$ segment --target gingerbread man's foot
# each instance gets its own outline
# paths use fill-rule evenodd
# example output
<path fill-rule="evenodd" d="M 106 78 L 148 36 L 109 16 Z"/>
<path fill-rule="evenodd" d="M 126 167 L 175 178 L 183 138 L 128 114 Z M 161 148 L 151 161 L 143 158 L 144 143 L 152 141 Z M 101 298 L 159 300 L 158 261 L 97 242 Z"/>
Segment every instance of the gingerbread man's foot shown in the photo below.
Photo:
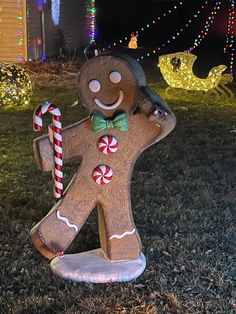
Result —
<path fill-rule="evenodd" d="M 135 259 L 139 257 L 141 253 L 141 243 L 140 238 L 135 228 L 134 229 L 130 231 L 126 231 L 121 234 L 115 234 L 110 236 L 108 240 L 107 246 L 107 250 L 106 254 L 108 258 L 112 261 L 126 260 L 130 260 Z"/>

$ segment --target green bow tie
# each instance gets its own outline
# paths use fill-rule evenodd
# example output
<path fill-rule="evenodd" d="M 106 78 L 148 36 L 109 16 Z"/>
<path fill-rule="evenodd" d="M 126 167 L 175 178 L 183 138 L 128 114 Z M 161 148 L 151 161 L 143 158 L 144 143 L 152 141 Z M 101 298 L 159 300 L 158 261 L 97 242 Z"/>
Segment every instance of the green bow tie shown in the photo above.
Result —
<path fill-rule="evenodd" d="M 104 117 L 102 113 L 98 112 L 96 112 L 96 114 L 95 112 L 91 118 L 92 128 L 92 129 L 94 132 L 98 132 L 105 129 L 110 128 L 115 128 L 121 131 L 128 131 L 128 118 L 126 113 L 124 112 L 115 116 L 116 117 L 108 118 Z"/>

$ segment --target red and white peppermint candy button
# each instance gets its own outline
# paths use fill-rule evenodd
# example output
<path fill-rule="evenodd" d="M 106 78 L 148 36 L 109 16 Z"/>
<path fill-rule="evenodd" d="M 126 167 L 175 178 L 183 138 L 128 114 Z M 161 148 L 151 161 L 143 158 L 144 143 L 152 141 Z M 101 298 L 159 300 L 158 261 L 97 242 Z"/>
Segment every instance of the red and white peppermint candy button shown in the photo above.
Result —
<path fill-rule="evenodd" d="M 108 184 L 111 180 L 113 176 L 113 172 L 111 168 L 112 167 L 110 167 L 106 165 L 102 164 L 98 166 L 94 169 L 93 175 L 93 179 L 97 184 L 102 185 Z"/>
<path fill-rule="evenodd" d="M 106 135 L 104 136 L 102 136 L 99 140 L 98 146 L 100 151 L 104 154 L 108 154 L 106 155 L 112 154 L 116 152 L 118 148 L 118 141 L 114 136 Z"/>

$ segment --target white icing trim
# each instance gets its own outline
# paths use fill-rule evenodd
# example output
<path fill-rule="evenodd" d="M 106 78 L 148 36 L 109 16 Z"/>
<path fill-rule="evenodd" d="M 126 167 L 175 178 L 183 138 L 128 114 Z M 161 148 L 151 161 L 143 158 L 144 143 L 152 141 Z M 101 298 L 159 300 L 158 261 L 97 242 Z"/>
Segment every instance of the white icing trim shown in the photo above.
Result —
<path fill-rule="evenodd" d="M 113 105 L 105 104 L 101 102 L 98 98 L 94 98 L 94 101 L 98 107 L 99 107 L 106 110 L 112 110 L 118 107 L 121 103 L 123 101 L 124 93 L 121 89 L 119 92 L 119 96 L 118 98 Z"/>
<path fill-rule="evenodd" d="M 71 228 L 74 228 L 76 232 L 78 232 L 78 228 L 77 225 L 70 223 L 68 219 L 65 217 L 60 215 L 59 210 L 59 208 L 56 213 L 57 218 L 61 220 L 66 223 L 67 226 Z"/>
<path fill-rule="evenodd" d="M 119 235 L 113 235 L 109 237 L 109 241 L 110 240 L 114 238 L 120 239 L 126 236 L 126 235 L 130 235 L 134 234 L 136 230 L 135 231 L 135 227 L 133 230 L 129 232 L 127 231 Z"/>

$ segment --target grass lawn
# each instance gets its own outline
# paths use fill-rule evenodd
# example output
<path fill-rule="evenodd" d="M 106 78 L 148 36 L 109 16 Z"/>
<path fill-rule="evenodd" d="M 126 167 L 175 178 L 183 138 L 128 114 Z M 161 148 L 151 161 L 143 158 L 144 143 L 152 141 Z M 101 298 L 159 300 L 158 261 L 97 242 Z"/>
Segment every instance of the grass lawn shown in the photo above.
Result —
<path fill-rule="evenodd" d="M 73 84 L 66 87 L 42 85 L 36 83 L 35 90 L 31 105 L 27 108 L 0 108 L 0 236 L 0 313 L 139 313 L 203 313 L 226 314 L 236 312 L 236 303 L 235 225 L 236 215 L 235 187 L 236 179 L 236 134 L 233 127 L 236 123 L 236 102 L 223 99 L 216 104 L 210 97 L 191 96 L 190 99 L 181 100 L 169 99 L 168 103 L 177 117 L 177 125 L 172 134 L 143 153 L 135 165 L 132 182 L 132 198 L 134 218 L 142 240 L 144 253 L 147 259 L 147 270 L 135 281 L 128 283 L 92 284 L 66 282 L 52 274 L 47 260 L 38 253 L 31 243 L 29 232 L 32 227 L 47 214 L 54 203 L 51 180 L 51 173 L 42 173 L 37 169 L 32 150 L 32 141 L 37 135 L 32 128 L 32 114 L 37 105 L 47 100 L 59 105 L 62 110 L 64 127 L 88 115 L 82 105 L 70 106 L 77 98 L 77 91 Z M 96 212 L 94 212 L 68 250 L 75 253 L 99 247 Z M 151 86 L 164 97 L 165 83 L 160 79 L 155 79 L 155 70 L 146 75 L 149 83 L 157 83 Z M 64 171 L 66 184 L 71 179 L 79 162 L 65 165 Z M 45 127 L 51 122 L 51 115 L 45 115 L 44 120 Z M 232 83 L 231 87 L 236 93 L 236 87 Z"/>

